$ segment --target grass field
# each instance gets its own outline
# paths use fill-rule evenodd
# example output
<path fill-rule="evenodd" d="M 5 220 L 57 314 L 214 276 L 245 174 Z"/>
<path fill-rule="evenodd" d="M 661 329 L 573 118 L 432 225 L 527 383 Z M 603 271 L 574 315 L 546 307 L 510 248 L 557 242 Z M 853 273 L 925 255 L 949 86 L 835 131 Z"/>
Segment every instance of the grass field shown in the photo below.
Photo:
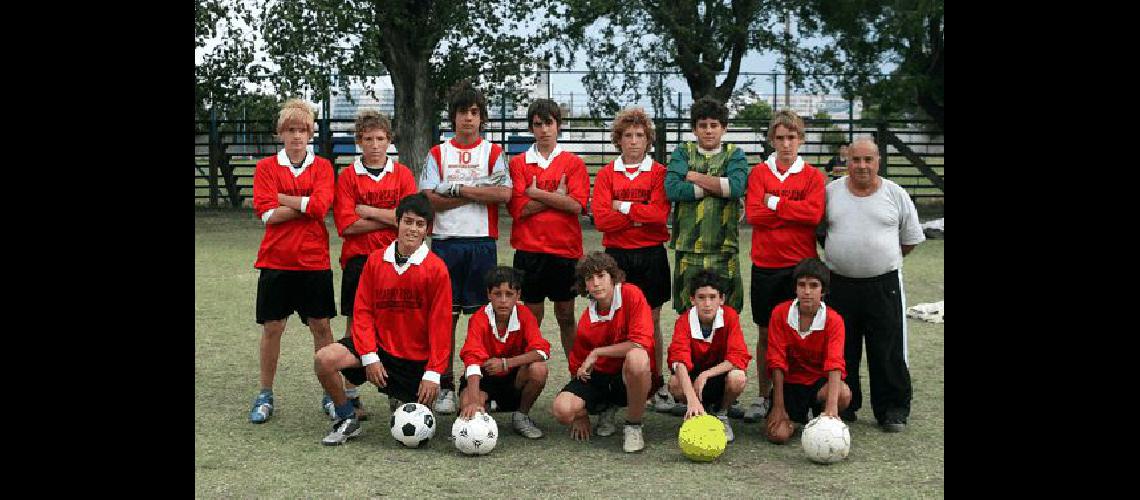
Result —
<path fill-rule="evenodd" d="M 633 455 L 621 452 L 621 432 L 586 444 L 575 442 L 550 414 L 552 398 L 570 378 L 550 305 L 541 328 L 553 347 L 548 383 L 531 414 L 547 436 L 532 442 L 510 431 L 508 414 L 496 414 L 502 434 L 494 452 L 484 457 L 463 457 L 446 438 L 455 416 L 439 416 L 436 436 L 425 449 L 405 449 L 388 434 L 386 397 L 362 386 L 363 404 L 377 416 L 363 423 L 364 434 L 340 448 L 320 446 L 319 441 L 329 429 L 330 421 L 318 411 L 321 391 L 312 372 L 312 337 L 295 315 L 288 322 L 274 390 L 276 407 L 273 419 L 265 425 L 249 424 L 246 416 L 257 387 L 259 326 L 253 322 L 257 271 L 252 266 L 264 227 L 249 211 L 195 210 L 195 497 L 411 497 L 590 497 L 931 497 L 944 497 L 944 325 L 908 320 L 914 398 L 909 426 L 902 434 L 887 434 L 877 430 L 867 398 L 859 421 L 850 425 L 853 449 L 847 461 L 825 467 L 806 460 L 797 435 L 787 446 L 772 445 L 762 438 L 762 425 L 733 420 L 736 440 L 716 462 L 705 464 L 691 463 L 681 455 L 675 439 L 682 419 L 648 411 L 645 421 L 646 450 Z M 908 305 L 944 299 L 944 240 L 929 240 L 906 258 L 904 272 Z M 499 261 L 509 266 L 513 253 L 509 246 L 510 220 L 500 220 Z M 746 295 L 743 328 L 750 349 L 754 350 L 757 334 Z M 335 263 L 341 247 L 330 217 L 331 247 L 338 304 L 341 273 Z M 667 343 L 676 316 L 667 303 L 661 314 Z M 586 249 L 600 249 L 600 234 L 591 228 L 584 235 Z M 754 362 L 744 400 L 750 403 L 756 396 Z M 332 321 L 336 338 L 344 334 L 344 316 Z M 457 344 L 462 343 L 466 330 L 466 317 L 457 327 Z M 752 234 L 745 228 L 739 241 L 749 250 Z M 582 312 L 586 300 L 578 298 L 575 312 Z M 748 267 L 747 251 L 742 251 L 741 267 Z M 751 276 L 745 271 L 745 291 Z M 868 390 L 863 363 L 864 391 Z"/>

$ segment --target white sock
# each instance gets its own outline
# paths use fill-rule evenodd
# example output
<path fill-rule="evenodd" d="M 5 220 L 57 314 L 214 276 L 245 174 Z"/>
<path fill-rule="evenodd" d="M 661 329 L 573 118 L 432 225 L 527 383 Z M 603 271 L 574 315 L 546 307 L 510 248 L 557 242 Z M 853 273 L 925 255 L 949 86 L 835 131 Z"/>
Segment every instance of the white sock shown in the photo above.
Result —
<path fill-rule="evenodd" d="M 350 388 L 346 388 L 345 391 L 346 397 L 350 399 L 354 399 L 358 397 L 357 389 L 359 389 L 357 387 L 354 387 Z"/>

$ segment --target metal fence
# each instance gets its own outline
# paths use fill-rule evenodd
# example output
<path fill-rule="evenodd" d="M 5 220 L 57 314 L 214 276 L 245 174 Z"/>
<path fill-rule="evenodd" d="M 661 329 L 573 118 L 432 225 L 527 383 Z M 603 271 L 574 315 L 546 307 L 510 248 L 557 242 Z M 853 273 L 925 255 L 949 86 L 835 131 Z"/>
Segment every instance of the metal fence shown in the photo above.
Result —
<path fill-rule="evenodd" d="M 929 122 L 906 120 L 883 121 L 838 119 L 826 120 L 805 118 L 806 140 L 799 153 L 808 163 L 821 168 L 834 156 L 833 149 L 857 136 L 873 136 L 880 147 L 880 175 L 898 183 L 914 198 L 944 198 L 944 141 L 942 135 L 933 135 L 925 130 Z M 253 170 L 257 160 L 276 153 L 281 146 L 274 135 L 274 122 L 245 120 L 195 121 L 195 201 L 214 207 L 224 204 L 233 207 L 247 206 L 252 197 Z M 583 157 L 592 180 L 597 171 L 619 155 L 611 142 L 610 122 L 584 118 L 566 118 L 559 139 L 560 146 Z M 357 153 L 350 119 L 318 119 L 313 144 L 314 152 L 332 161 L 337 171 L 352 162 Z M 750 167 L 764 160 L 773 150 L 766 140 L 767 124 L 731 119 L 723 141 L 738 145 L 744 150 Z M 488 121 L 483 136 L 504 148 L 508 158 L 526 151 L 533 141 L 525 119 L 502 116 Z M 657 137 L 651 154 L 658 162 L 667 163 L 669 154 L 679 143 L 695 140 L 688 120 L 681 118 L 656 118 L 654 122 Z M 436 136 L 441 141 L 452 135 L 452 130 L 443 127 Z M 393 149 L 398 152 L 398 141 Z"/>

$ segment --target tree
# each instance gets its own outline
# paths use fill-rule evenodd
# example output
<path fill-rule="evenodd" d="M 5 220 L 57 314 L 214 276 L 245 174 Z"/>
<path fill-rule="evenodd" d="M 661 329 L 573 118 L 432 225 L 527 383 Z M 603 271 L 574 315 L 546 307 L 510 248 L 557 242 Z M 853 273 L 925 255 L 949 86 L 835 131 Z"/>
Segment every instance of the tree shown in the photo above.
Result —
<path fill-rule="evenodd" d="M 764 100 L 757 99 L 741 107 L 736 116 L 739 120 L 747 120 L 750 127 L 757 133 L 765 132 L 771 120 L 773 113 L 771 106 Z"/>
<path fill-rule="evenodd" d="M 438 123 L 448 87 L 461 79 L 470 78 L 491 96 L 504 92 L 519 96 L 522 89 L 511 87 L 534 72 L 536 48 L 551 35 L 543 28 L 529 35 L 517 34 L 529 14 L 538 10 L 539 0 L 523 0 L 508 5 L 490 0 L 441 1 L 431 0 L 333 0 L 262 1 L 257 9 L 236 0 L 227 3 L 231 11 L 247 16 L 266 46 L 268 61 L 256 63 L 246 59 L 247 68 L 261 68 L 261 80 L 271 79 L 280 97 L 292 96 L 308 90 L 316 101 L 328 99 L 335 83 L 347 93 L 350 76 L 391 75 L 395 98 L 394 126 L 401 160 L 418 175 L 430 147 L 436 142 L 431 132 Z M 237 71 L 232 66 L 206 68 L 199 71 Z M 271 70 L 265 63 L 271 62 L 278 67 Z M 545 15 L 554 15 L 549 7 Z"/>
<path fill-rule="evenodd" d="M 821 136 L 821 140 L 824 151 L 828 153 L 835 153 L 840 145 L 848 143 L 848 136 L 832 123 L 826 122 L 819 127 L 823 129 Z M 820 110 L 812 117 L 816 120 L 827 121 L 832 119 L 830 115 L 825 111 Z"/>
<path fill-rule="evenodd" d="M 874 108 L 880 117 L 907 114 L 933 119 L 939 130 L 944 130 L 944 0 L 884 0 L 849 2 L 838 2 L 823 0 L 801 0 L 793 3 L 799 16 L 798 37 L 824 37 L 835 41 L 820 47 L 796 47 L 788 50 L 794 69 L 791 80 L 802 85 L 809 74 L 812 84 L 825 87 L 838 86 L 845 95 L 862 97 L 867 109 Z M 889 75 L 880 75 L 879 67 L 883 62 L 897 65 Z M 842 71 L 842 77 L 822 75 Z"/>
<path fill-rule="evenodd" d="M 679 70 L 687 83 L 693 101 L 707 95 L 727 103 L 737 85 L 743 56 L 751 51 L 776 47 L 776 36 L 771 28 L 774 19 L 771 14 L 777 3 L 767 0 L 561 0 L 567 10 L 561 15 L 566 24 L 558 28 L 572 64 L 575 50 L 584 49 L 588 55 L 588 73 L 582 81 L 591 97 L 590 109 L 593 116 L 612 115 L 621 106 L 619 101 L 640 99 L 644 75 L 634 72 Z M 663 86 L 658 73 L 649 83 L 649 92 L 655 103 L 661 103 Z M 728 67 L 721 84 L 716 84 L 717 76 Z M 621 76 L 611 74 L 615 70 L 621 71 Z"/>

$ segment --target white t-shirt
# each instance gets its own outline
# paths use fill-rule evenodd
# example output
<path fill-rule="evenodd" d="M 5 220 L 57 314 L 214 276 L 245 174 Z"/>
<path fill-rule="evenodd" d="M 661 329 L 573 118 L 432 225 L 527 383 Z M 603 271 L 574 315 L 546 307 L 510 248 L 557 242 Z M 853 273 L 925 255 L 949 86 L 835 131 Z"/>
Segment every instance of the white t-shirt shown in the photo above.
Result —
<path fill-rule="evenodd" d="M 914 205 L 906 191 L 891 180 L 884 178 L 878 190 L 869 196 L 863 197 L 854 196 L 847 188 L 847 177 L 832 180 L 826 187 L 826 223 L 825 262 L 831 270 L 843 276 L 854 278 L 865 278 L 877 276 L 900 268 L 903 260 L 900 244 L 915 245 L 925 240 Z"/>
<path fill-rule="evenodd" d="M 470 148 L 462 149 L 455 147 L 451 140 L 446 141 L 439 145 L 444 177 L 440 178 L 439 169 L 432 154 L 428 153 L 419 183 L 420 189 L 433 189 L 442 182 L 472 186 L 479 178 L 488 176 L 492 172 L 507 169 L 501 153 L 497 159 L 494 166 L 489 169 L 492 142 L 481 138 L 478 143 Z M 477 237 L 490 235 L 490 214 L 487 203 L 470 203 L 451 209 L 437 212 L 434 219 L 432 236 L 436 238 L 457 237 Z"/>

